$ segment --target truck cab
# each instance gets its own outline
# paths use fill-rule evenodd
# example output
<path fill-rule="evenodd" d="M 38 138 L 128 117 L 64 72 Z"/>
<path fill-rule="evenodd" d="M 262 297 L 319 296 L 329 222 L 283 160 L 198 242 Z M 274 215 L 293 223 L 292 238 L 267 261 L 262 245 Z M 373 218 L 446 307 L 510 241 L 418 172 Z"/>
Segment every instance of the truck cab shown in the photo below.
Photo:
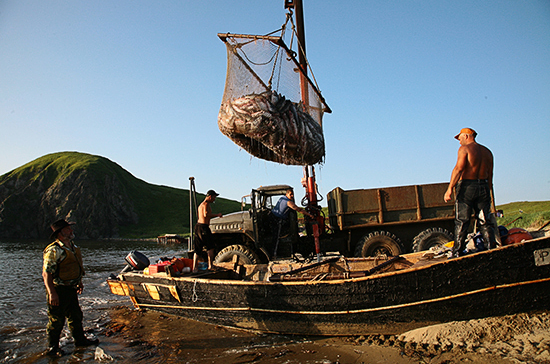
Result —
<path fill-rule="evenodd" d="M 289 257 L 300 249 L 302 239 L 299 234 L 297 213 L 291 209 L 288 221 L 282 225 L 278 241 L 274 235 L 277 231 L 274 227 L 274 222 L 271 211 L 279 199 L 286 194 L 286 190 L 293 188 L 287 185 L 274 185 L 272 186 L 262 186 L 252 190 L 250 195 L 243 196 L 241 203 L 241 211 L 229 214 L 219 218 L 213 218 L 210 222 L 210 227 L 215 240 L 218 253 L 215 259 L 215 263 L 231 261 L 234 255 L 238 255 L 242 263 L 247 264 L 266 263 L 275 255 L 282 257 Z M 277 252 L 274 251 L 277 245 Z"/>

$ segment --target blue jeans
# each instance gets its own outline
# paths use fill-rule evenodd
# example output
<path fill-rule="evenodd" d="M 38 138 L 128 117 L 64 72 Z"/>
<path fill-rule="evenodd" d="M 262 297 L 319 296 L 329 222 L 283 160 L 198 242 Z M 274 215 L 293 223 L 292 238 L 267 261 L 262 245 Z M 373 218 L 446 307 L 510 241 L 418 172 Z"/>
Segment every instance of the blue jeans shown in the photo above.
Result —
<path fill-rule="evenodd" d="M 480 231 L 488 249 L 496 248 L 495 229 L 490 216 L 491 200 L 490 189 L 487 180 L 461 180 L 456 187 L 457 190 L 455 224 L 455 243 L 453 247 L 453 256 L 460 256 L 466 247 L 466 239 L 468 232 L 471 217 L 473 212 L 479 226 Z"/>

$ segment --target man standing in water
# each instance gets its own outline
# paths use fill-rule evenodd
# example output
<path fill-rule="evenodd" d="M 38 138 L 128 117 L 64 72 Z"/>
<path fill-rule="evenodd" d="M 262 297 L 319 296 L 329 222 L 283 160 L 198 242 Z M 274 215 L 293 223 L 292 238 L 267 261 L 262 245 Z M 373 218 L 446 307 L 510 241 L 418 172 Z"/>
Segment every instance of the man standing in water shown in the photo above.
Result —
<path fill-rule="evenodd" d="M 48 322 L 46 330 L 48 339 L 48 349 L 47 354 L 51 356 L 61 356 L 65 353 L 59 348 L 59 341 L 66 319 L 73 338 L 75 346 L 84 346 L 97 345 L 100 340 L 90 340 L 85 337 L 82 324 L 83 314 L 79 305 L 78 296 L 83 290 L 82 278 L 84 272 L 80 248 L 73 243 L 74 235 L 72 228 L 73 223 L 69 223 L 64 220 L 59 220 L 50 225 L 53 232 L 49 238 L 56 240 L 45 248 L 43 256 L 44 263 L 42 275 L 47 292 Z"/>
<path fill-rule="evenodd" d="M 455 241 L 452 254 L 453 258 L 461 255 L 464 250 L 471 217 L 473 210 L 486 245 L 490 249 L 496 247 L 495 232 L 491 216 L 491 197 L 493 174 L 493 156 L 490 150 L 475 141 L 477 134 L 472 128 L 463 128 L 455 137 L 460 143 L 457 162 L 452 172 L 450 183 L 444 197 L 445 202 L 450 202 L 453 189 L 456 185 L 455 226 Z"/>
<path fill-rule="evenodd" d="M 208 269 L 213 269 L 213 261 L 215 253 L 215 246 L 212 238 L 212 234 L 209 226 L 211 218 L 216 217 L 222 217 L 221 213 L 213 214 L 210 205 L 215 202 L 216 198 L 219 194 L 213 190 L 209 190 L 203 202 L 198 206 L 198 221 L 195 227 L 195 246 L 194 251 L 193 272 L 197 272 L 198 254 L 206 247 L 208 258 Z"/>

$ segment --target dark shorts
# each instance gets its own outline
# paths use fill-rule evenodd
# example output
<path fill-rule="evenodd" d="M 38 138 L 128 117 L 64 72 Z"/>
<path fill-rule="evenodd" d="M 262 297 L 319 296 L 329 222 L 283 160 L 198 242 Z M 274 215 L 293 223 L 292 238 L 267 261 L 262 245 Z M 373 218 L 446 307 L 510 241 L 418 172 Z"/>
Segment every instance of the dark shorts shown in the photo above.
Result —
<path fill-rule="evenodd" d="M 195 227 L 195 246 L 194 251 L 199 252 L 206 248 L 206 250 L 210 250 L 215 248 L 215 246 L 212 235 L 209 225 L 205 224 L 197 223 Z"/>

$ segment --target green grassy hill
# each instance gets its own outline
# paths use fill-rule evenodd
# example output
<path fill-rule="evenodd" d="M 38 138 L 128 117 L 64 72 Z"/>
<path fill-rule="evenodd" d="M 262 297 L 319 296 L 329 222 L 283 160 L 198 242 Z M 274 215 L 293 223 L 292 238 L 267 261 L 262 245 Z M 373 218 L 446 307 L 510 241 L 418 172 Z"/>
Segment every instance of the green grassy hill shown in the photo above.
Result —
<path fill-rule="evenodd" d="M 71 219 L 77 222 L 79 237 L 85 236 L 89 238 L 150 238 L 167 233 L 172 233 L 184 235 L 189 233 L 189 191 L 165 186 L 153 185 L 135 177 L 117 164 L 104 157 L 75 152 L 62 152 L 43 156 L 0 177 L 0 237 L 46 237 L 49 224 L 59 218 Z M 227 213 L 240 210 L 240 202 L 218 198 L 214 208 L 216 212 Z M 204 194 L 197 194 L 198 204 L 204 199 Z"/>
<path fill-rule="evenodd" d="M 518 227 L 526 229 L 537 229 L 544 225 L 546 222 L 550 221 L 550 201 L 537 201 L 535 202 L 516 202 L 503 205 L 497 206 L 497 210 L 503 210 L 504 216 L 497 219 L 499 225 L 504 225 L 509 229 L 514 227 Z"/>

